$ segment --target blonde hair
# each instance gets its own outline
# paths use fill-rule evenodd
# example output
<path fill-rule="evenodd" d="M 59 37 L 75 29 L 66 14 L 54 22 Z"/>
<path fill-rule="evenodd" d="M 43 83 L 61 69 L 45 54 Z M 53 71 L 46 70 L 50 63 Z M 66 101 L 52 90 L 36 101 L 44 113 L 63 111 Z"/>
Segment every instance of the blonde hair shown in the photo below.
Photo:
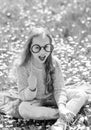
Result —
<path fill-rule="evenodd" d="M 40 27 L 36 28 L 35 27 L 33 28 L 32 29 L 30 33 L 29 38 L 26 43 L 22 52 L 19 57 L 20 58 L 16 60 L 13 65 L 13 69 L 16 69 L 16 67 L 24 66 L 26 65 L 28 61 L 31 57 L 32 53 L 31 55 L 30 46 L 31 48 L 33 38 L 40 35 L 46 36 L 44 35 L 48 36 L 49 40 L 50 38 L 50 43 L 53 44 L 54 44 L 54 41 L 52 37 L 50 32 L 45 28 Z M 44 63 L 46 75 L 45 80 L 44 82 L 47 87 L 46 87 L 48 92 L 51 92 L 53 89 L 53 77 L 54 69 L 52 61 L 51 52 L 47 59 L 45 63 Z M 16 70 L 13 71 L 15 75 L 15 73 L 14 71 Z"/>
<path fill-rule="evenodd" d="M 30 48 L 31 47 L 33 38 L 37 36 L 42 35 L 44 36 L 47 35 L 51 41 L 51 44 L 54 44 L 54 41 L 51 35 L 49 34 L 51 34 L 46 28 L 40 27 L 36 27 L 38 28 L 33 27 L 31 30 L 29 37 L 24 47 L 24 50 L 22 51 L 21 56 L 20 65 L 24 65 L 27 64 L 27 63 L 29 59 L 30 57 L 31 59 L 31 55 Z"/>

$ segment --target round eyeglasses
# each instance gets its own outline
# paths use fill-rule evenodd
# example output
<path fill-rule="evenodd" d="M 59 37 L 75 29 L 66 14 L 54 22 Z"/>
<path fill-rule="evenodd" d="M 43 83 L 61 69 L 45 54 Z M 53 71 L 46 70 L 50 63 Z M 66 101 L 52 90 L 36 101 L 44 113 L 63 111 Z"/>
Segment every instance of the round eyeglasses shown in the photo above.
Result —
<path fill-rule="evenodd" d="M 41 46 L 37 44 L 36 44 L 32 46 L 31 45 L 31 50 L 33 53 L 37 53 L 41 51 L 40 50 L 43 48 L 46 52 L 52 52 L 53 48 L 53 45 L 51 44 L 46 44 L 45 46 Z"/>

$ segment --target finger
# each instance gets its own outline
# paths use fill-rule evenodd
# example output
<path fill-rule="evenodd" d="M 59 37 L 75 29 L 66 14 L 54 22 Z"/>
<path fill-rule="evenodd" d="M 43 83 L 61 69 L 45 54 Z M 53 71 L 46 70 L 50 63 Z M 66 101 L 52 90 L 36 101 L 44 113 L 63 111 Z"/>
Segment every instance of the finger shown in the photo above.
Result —
<path fill-rule="evenodd" d="M 61 119 L 65 121 L 66 121 L 66 116 L 65 115 L 61 113 L 60 116 Z"/>
<path fill-rule="evenodd" d="M 72 122 L 73 120 L 73 119 L 70 114 L 68 117 L 66 114 L 66 119 L 68 123 Z"/>
<path fill-rule="evenodd" d="M 14 111 L 12 109 L 8 109 L 3 111 L 5 114 L 9 114 Z"/>
<path fill-rule="evenodd" d="M 11 109 L 12 110 L 9 110 L 5 113 L 8 115 L 13 115 L 15 112 Z"/>
<path fill-rule="evenodd" d="M 70 113 L 69 116 L 70 120 L 73 121 L 74 119 L 74 115 Z"/>
<path fill-rule="evenodd" d="M 0 105 L 0 109 L 4 108 L 5 105 L 6 107 L 6 104 L 5 104 L 1 106 Z"/>
<path fill-rule="evenodd" d="M 9 109 L 7 106 L 3 106 L 1 109 L 1 110 L 5 111 Z"/>
<path fill-rule="evenodd" d="M 7 111 L 13 108 L 14 107 L 10 105 L 7 105 L 3 106 L 4 107 L 0 110 Z"/>

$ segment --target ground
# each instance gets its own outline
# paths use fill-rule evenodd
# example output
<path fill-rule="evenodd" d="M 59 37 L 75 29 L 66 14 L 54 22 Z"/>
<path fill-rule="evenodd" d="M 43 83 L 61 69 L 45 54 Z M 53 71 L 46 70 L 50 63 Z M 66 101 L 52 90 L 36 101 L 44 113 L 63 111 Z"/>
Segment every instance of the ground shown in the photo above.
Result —
<path fill-rule="evenodd" d="M 0 123 L 0 129 L 5 130 L 48 130 L 49 127 L 54 123 L 55 123 L 56 120 L 45 120 L 41 121 L 37 120 L 38 121 L 32 120 L 27 121 L 23 119 L 12 118 L 11 116 L 4 115 L 2 112 L 0 115 L 1 120 Z M 90 130 L 91 128 L 91 105 L 89 102 L 89 104 L 82 108 L 79 113 L 71 124 L 68 125 L 66 130 Z"/>

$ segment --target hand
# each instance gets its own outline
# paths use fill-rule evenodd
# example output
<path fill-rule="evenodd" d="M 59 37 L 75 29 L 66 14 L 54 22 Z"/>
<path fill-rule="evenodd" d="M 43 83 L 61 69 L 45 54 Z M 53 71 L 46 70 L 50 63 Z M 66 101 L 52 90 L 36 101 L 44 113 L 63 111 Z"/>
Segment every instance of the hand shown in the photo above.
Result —
<path fill-rule="evenodd" d="M 37 78 L 32 74 L 31 74 L 28 79 L 29 89 L 31 90 L 35 90 L 36 88 L 37 82 Z"/>
<path fill-rule="evenodd" d="M 14 100 L 16 101 L 11 101 L 6 104 L 1 106 L 0 109 L 0 111 L 8 115 L 14 116 L 13 115 L 15 114 L 16 108 L 20 102 L 19 100 Z"/>
<path fill-rule="evenodd" d="M 8 102 L 8 103 L 0 107 L 0 111 L 1 111 L 6 114 L 8 115 L 12 115 L 12 112 L 14 112 L 14 107 L 12 103 L 13 102 Z"/>
<path fill-rule="evenodd" d="M 70 111 L 69 110 L 65 108 L 66 109 L 61 110 L 60 113 L 60 118 L 64 120 L 65 122 L 69 123 L 73 121 L 75 119 L 73 119 L 75 115 Z"/>

